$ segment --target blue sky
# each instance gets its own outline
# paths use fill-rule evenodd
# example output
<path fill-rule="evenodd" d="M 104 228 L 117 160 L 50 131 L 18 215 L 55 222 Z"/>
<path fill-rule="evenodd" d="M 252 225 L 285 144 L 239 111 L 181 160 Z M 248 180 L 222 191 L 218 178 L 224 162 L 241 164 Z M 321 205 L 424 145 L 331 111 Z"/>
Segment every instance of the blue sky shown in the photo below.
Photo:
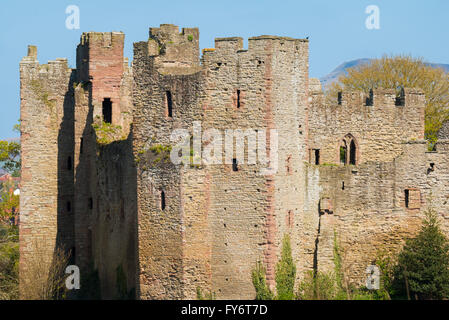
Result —
<path fill-rule="evenodd" d="M 410 54 L 430 62 L 449 63 L 449 1 L 445 0 L 339 0 L 317 0 L 311 1 L 291 0 L 222 0 L 159 1 L 147 0 L 43 0 L 37 1 L 3 0 L 0 5 L 0 90 L 2 98 L 0 104 L 0 139 L 17 136 L 12 131 L 13 126 L 19 118 L 19 62 L 26 53 L 28 44 L 37 45 L 40 64 L 59 57 L 67 57 L 71 66 L 75 66 L 75 50 L 81 33 L 87 31 L 122 31 L 126 33 L 125 55 L 132 59 L 132 43 L 148 39 L 148 28 L 163 23 L 170 23 L 185 27 L 200 27 L 200 48 L 214 47 L 214 37 L 235 36 L 248 37 L 266 34 L 303 38 L 310 36 L 310 77 L 320 77 L 326 75 L 342 62 L 354 59 L 379 57 L 385 54 Z M 365 8 L 370 5 L 377 5 L 380 10 L 380 30 L 368 30 L 365 26 L 366 15 Z M 65 25 L 67 5 L 77 5 L 80 10 L 80 30 L 68 30 Z"/>

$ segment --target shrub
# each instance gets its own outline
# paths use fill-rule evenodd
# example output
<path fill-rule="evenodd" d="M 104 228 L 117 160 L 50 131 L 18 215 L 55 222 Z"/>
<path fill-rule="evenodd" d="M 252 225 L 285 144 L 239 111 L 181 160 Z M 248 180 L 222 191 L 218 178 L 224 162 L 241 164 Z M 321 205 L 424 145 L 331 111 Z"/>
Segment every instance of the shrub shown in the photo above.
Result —
<path fill-rule="evenodd" d="M 27 268 L 26 273 L 26 280 L 20 282 L 21 297 L 25 300 L 48 300 L 63 299 L 66 297 L 65 276 L 65 269 L 68 264 L 70 256 L 63 247 L 57 247 L 52 254 L 49 255 L 39 242 L 36 241 L 33 246 L 33 249 L 27 258 L 26 264 Z"/>
<path fill-rule="evenodd" d="M 332 300 L 335 298 L 336 290 L 336 282 L 335 275 L 331 273 L 324 273 L 320 272 L 308 271 L 303 279 L 300 283 L 298 287 L 298 291 L 297 298 L 300 300 Z"/>
<path fill-rule="evenodd" d="M 256 293 L 256 300 L 272 300 L 274 299 L 274 295 L 269 288 L 266 281 L 266 271 L 264 265 L 259 260 L 254 270 L 252 272 L 252 280 Z"/>
<path fill-rule="evenodd" d="M 420 231 L 416 237 L 408 240 L 398 257 L 398 262 L 395 271 L 394 288 L 399 296 L 422 300 L 446 299 L 449 298 L 449 243 L 447 239 L 440 229 L 437 214 L 433 208 L 428 208 L 425 213 L 425 217 Z"/>
<path fill-rule="evenodd" d="M 276 278 L 277 300 L 291 300 L 295 299 L 294 286 L 295 283 L 296 269 L 292 256 L 290 238 L 288 235 L 284 235 L 283 244 L 281 253 L 281 257 L 280 261 L 276 264 L 276 273 L 275 280 Z"/>
<path fill-rule="evenodd" d="M 18 228 L 15 226 L 8 226 L 0 223 L 0 300 L 11 300 L 18 299 L 19 295 L 19 275 L 18 271 L 19 255 L 18 232 Z"/>

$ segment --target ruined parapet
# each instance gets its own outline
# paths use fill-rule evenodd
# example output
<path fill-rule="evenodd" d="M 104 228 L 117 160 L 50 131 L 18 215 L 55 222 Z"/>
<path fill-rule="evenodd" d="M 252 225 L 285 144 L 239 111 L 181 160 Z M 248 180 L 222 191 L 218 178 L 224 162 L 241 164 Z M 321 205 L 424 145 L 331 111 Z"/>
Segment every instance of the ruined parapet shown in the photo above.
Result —
<path fill-rule="evenodd" d="M 22 163 L 20 233 L 20 280 L 26 282 L 29 277 L 37 276 L 28 273 L 32 268 L 32 263 L 37 261 L 34 257 L 38 252 L 41 256 L 42 263 L 48 263 L 57 247 L 61 247 L 69 253 L 73 246 L 73 140 L 73 115 L 74 111 L 72 85 L 74 76 L 74 72 L 68 67 L 66 59 L 57 59 L 41 66 L 37 59 L 37 47 L 29 46 L 27 56 L 20 62 L 21 118 L 21 153 Z"/>
<path fill-rule="evenodd" d="M 322 93 L 322 86 L 320 80 L 317 78 L 310 78 L 309 81 L 309 90 L 310 94 L 317 94 Z"/>
<path fill-rule="evenodd" d="M 359 164 L 368 161 L 390 161 L 400 154 L 402 150 L 401 142 L 424 139 L 424 113 L 425 105 L 424 94 L 418 90 L 405 88 L 399 92 L 391 89 L 376 89 L 369 92 L 341 92 L 332 100 L 322 94 L 311 95 L 312 100 L 309 111 L 310 137 L 311 137 L 309 149 L 319 150 L 322 163 L 340 164 L 340 148 L 344 137 L 350 134 L 357 145 L 358 159 L 355 163 Z M 349 146 L 346 147 L 349 153 Z"/>
<path fill-rule="evenodd" d="M 92 83 L 92 93 L 93 117 L 101 119 L 106 122 L 123 126 L 123 121 L 122 112 L 127 111 L 130 107 L 123 104 L 121 93 L 123 82 L 126 75 L 130 70 L 123 55 L 124 42 L 125 36 L 122 32 L 89 32 L 82 34 L 77 50 L 77 58 L 78 82 L 84 84 L 88 82 Z"/>
<path fill-rule="evenodd" d="M 155 57 L 156 63 L 165 68 L 175 67 L 190 67 L 199 65 L 199 32 L 198 28 L 182 28 L 182 32 L 179 32 L 179 27 L 171 24 L 161 24 L 159 28 L 150 28 L 149 32 L 148 49 L 148 54 Z"/>

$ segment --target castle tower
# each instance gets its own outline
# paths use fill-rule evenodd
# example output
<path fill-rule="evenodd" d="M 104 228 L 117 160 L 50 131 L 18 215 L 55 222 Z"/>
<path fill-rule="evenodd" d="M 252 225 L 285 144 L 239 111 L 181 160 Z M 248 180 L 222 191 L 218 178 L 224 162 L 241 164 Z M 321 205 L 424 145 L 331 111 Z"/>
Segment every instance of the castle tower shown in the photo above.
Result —
<path fill-rule="evenodd" d="M 299 237 L 294 227 L 300 217 L 303 190 L 295 185 L 302 180 L 302 163 L 305 158 L 308 69 L 308 44 L 306 40 L 267 36 L 250 38 L 248 50 L 243 50 L 242 38 L 217 38 L 215 48 L 204 50 L 202 65 L 198 66 L 198 29 L 184 29 L 180 32 L 176 26 L 162 24 L 160 28 L 151 28 L 149 41 L 135 44 L 134 71 L 134 153 L 139 154 L 138 195 L 140 297 L 152 299 L 195 298 L 197 287 L 204 292 L 214 291 L 218 298 L 252 298 L 255 292 L 249 275 L 259 259 L 267 265 L 270 285 L 274 286 L 274 268 L 283 236 L 289 233 L 295 246 Z M 154 152 L 173 145 L 170 136 L 177 129 L 187 129 L 194 145 L 206 130 L 217 129 L 222 135 L 230 129 L 277 131 L 279 140 L 278 166 L 271 174 L 260 174 L 266 168 L 259 164 L 248 164 L 232 154 L 223 156 L 220 163 L 206 166 L 183 166 L 160 163 Z M 263 135 L 269 149 L 271 140 Z M 202 132 L 196 127 L 200 123 Z"/>
<path fill-rule="evenodd" d="M 37 48 L 29 45 L 27 57 L 23 58 L 20 64 L 21 98 L 21 129 L 22 165 L 20 235 L 20 267 L 21 289 L 28 280 L 28 271 L 33 269 L 38 264 L 46 264 L 50 268 L 56 248 L 61 248 L 69 254 L 74 245 L 73 214 L 73 180 L 74 176 L 73 149 L 73 125 L 74 121 L 73 112 L 73 71 L 68 67 L 66 59 L 57 59 L 45 65 L 40 65 L 37 59 Z M 27 293 L 22 291 L 22 296 Z"/>

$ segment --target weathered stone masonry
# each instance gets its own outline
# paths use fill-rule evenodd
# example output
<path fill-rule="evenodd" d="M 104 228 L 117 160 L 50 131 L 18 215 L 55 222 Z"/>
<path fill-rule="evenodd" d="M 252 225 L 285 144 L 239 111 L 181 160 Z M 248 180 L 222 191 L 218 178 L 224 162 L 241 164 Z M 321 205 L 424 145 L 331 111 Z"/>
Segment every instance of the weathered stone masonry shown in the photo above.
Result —
<path fill-rule="evenodd" d="M 123 55 L 124 33 L 83 33 L 77 52 L 77 68 L 71 70 L 63 58 L 40 66 L 35 47 L 30 46 L 28 56 L 21 61 L 22 183 L 20 241 L 20 281 L 27 281 L 27 263 L 37 241 L 49 257 L 58 245 L 72 252 L 84 275 L 97 270 L 102 298 L 121 298 L 117 281 L 118 272 L 125 274 L 126 296 L 141 299 L 196 299 L 196 289 L 215 292 L 219 299 L 253 299 L 254 291 L 251 281 L 251 270 L 259 259 L 266 265 L 268 282 L 272 288 L 283 235 L 290 234 L 299 280 L 307 270 L 331 270 L 334 231 L 338 236 L 351 269 L 350 279 L 359 284 L 364 282 L 364 271 L 381 249 L 398 250 L 405 238 L 415 233 L 431 193 L 432 204 L 442 216 L 443 226 L 448 232 L 448 140 L 440 140 L 434 152 L 428 152 L 424 138 L 424 97 L 420 91 L 405 89 L 403 99 L 390 90 L 375 90 L 372 94 L 342 93 L 336 105 L 328 105 L 317 81 L 308 77 L 308 40 L 266 36 L 250 38 L 244 50 L 242 38 L 217 38 L 213 49 L 207 49 L 199 56 L 199 29 L 163 25 L 150 29 L 148 41 L 134 43 L 134 57 L 131 68 Z M 224 164 L 187 166 L 173 165 L 169 159 L 170 136 L 175 129 L 189 129 L 193 135 L 193 122 L 201 122 L 202 133 L 213 128 L 223 133 L 228 129 L 278 130 L 278 170 L 270 175 L 261 175 L 262 164 L 237 163 L 237 172 L 230 159 L 222 159 Z"/>

